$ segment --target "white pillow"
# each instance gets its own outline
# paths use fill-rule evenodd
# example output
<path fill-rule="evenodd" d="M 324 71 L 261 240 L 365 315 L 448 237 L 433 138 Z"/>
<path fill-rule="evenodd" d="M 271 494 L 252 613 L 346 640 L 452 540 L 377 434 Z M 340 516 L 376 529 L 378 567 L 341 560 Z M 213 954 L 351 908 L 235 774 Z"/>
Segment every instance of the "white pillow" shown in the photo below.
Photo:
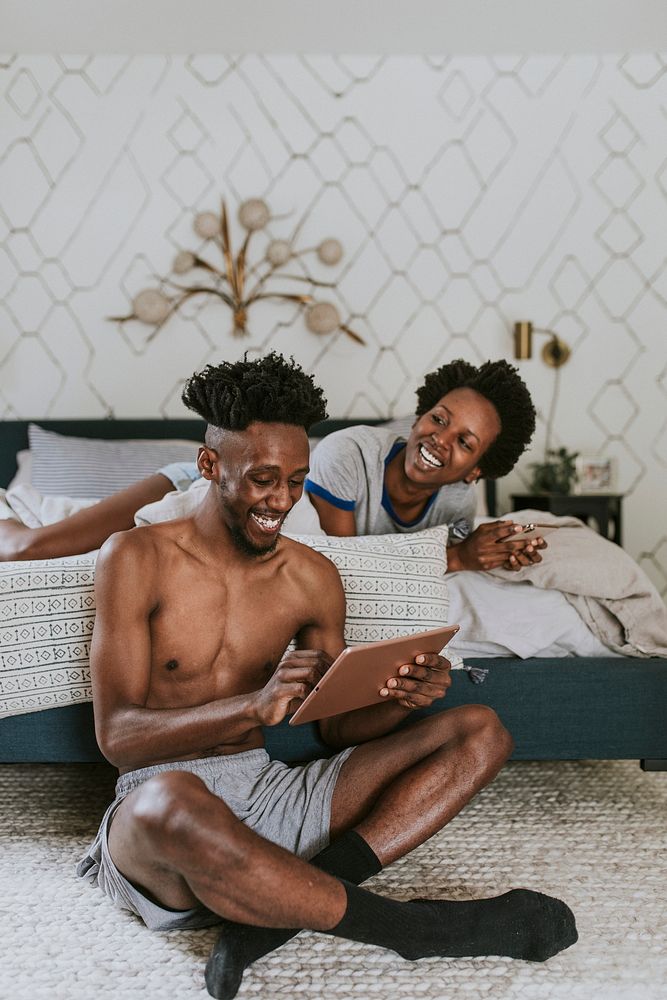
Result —
<path fill-rule="evenodd" d="M 89 666 L 89 651 L 95 612 L 93 579 L 96 553 L 50 560 L 0 563 L 0 718 L 90 700 L 92 696 Z"/>
<path fill-rule="evenodd" d="M 318 514 L 311 501 L 309 494 L 304 492 L 302 496 L 289 513 L 284 523 L 284 532 L 288 535 L 305 535 L 326 537 L 325 531 L 321 527 Z"/>
<path fill-rule="evenodd" d="M 169 492 L 160 500 L 144 506 L 137 511 L 134 518 L 136 525 L 144 525 L 171 520 L 190 515 L 200 503 L 209 484 L 204 478 L 196 480 L 185 492 L 177 490 Z M 313 535 L 324 535 L 317 513 L 305 492 L 287 517 L 284 526 L 286 535 L 294 533 Z"/>
<path fill-rule="evenodd" d="M 361 644 L 418 632 L 448 624 L 448 592 L 446 578 L 448 526 L 439 526 L 419 532 L 391 535 L 336 537 L 293 536 L 299 541 L 322 553 L 337 566 L 343 583 L 347 604 L 345 639 L 348 644 Z M 460 658 L 451 658 L 453 665 L 460 665 Z"/>
<path fill-rule="evenodd" d="M 20 485 L 31 485 L 32 461 L 32 455 L 29 449 L 22 449 L 16 455 L 17 471 L 7 487 L 8 491 Z"/>
<path fill-rule="evenodd" d="M 140 526 L 167 521 L 190 515 L 200 503 L 209 484 L 207 480 L 201 478 L 194 481 L 186 491 L 174 490 L 169 492 L 159 500 L 143 506 L 134 515 L 135 525 Z"/>
<path fill-rule="evenodd" d="M 88 660 L 95 610 L 93 579 L 96 553 L 42 562 L 0 564 L 0 717 L 92 699 Z M 361 643 L 412 633 L 448 623 L 448 591 L 445 579 L 447 531 L 445 526 L 405 535 L 366 536 L 346 538 L 298 536 L 298 540 L 318 550 L 332 560 L 340 571 L 347 599 L 346 642 Z M 460 666 L 461 659 L 448 652 L 452 666 Z"/>
<path fill-rule="evenodd" d="M 195 462 L 199 446 L 199 442 L 178 440 L 107 440 L 73 437 L 45 430 L 38 425 L 31 423 L 28 430 L 32 461 L 32 485 L 44 496 L 54 495 L 100 499 L 106 497 L 158 471 L 161 467 L 173 462 Z"/>

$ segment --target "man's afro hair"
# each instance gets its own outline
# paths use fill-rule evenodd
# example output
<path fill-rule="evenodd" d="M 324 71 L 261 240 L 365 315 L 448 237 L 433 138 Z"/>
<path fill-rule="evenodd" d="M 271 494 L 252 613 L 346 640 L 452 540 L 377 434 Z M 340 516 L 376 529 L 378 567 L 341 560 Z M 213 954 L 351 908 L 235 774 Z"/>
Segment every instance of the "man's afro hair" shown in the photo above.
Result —
<path fill-rule="evenodd" d="M 497 411 L 501 425 L 500 433 L 478 462 L 482 476 L 493 479 L 501 477 L 509 473 L 529 444 L 535 429 L 535 411 L 528 388 L 520 377 L 516 368 L 504 360 L 488 361 L 477 367 L 459 358 L 444 365 L 426 376 L 422 386 L 417 391 L 418 404 L 416 415 L 421 416 L 435 406 L 444 395 L 457 388 L 470 388 L 491 402 Z"/>
<path fill-rule="evenodd" d="M 326 417 L 326 401 L 321 388 L 315 385 L 312 376 L 305 373 L 292 358 L 288 360 L 279 354 L 272 352 L 261 358 L 222 363 L 216 366 L 207 365 L 204 369 L 187 380 L 181 397 L 186 406 L 201 416 L 210 426 L 234 431 L 245 430 L 252 422 L 283 423 L 307 428 Z"/>

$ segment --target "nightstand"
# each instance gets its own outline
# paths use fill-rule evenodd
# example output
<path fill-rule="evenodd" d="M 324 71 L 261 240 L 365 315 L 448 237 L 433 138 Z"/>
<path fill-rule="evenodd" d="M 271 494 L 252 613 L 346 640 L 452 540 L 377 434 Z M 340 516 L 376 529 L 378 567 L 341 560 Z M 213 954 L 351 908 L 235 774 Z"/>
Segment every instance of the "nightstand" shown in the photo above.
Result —
<path fill-rule="evenodd" d="M 623 494 L 591 494 L 569 495 L 547 494 L 511 494 L 512 511 L 528 508 L 548 511 L 556 516 L 574 516 L 587 523 L 591 518 L 595 520 L 599 533 L 617 544 L 622 546 L 622 506 Z"/>

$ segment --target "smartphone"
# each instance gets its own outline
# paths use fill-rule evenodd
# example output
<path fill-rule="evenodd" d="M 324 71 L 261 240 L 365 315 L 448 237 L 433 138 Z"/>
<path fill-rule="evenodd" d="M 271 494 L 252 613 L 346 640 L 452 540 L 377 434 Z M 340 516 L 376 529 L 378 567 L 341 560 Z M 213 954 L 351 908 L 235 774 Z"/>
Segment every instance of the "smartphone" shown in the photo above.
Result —
<path fill-rule="evenodd" d="M 521 532 L 517 532 L 511 535 L 498 539 L 497 542 L 518 541 L 529 541 L 537 538 L 541 538 L 558 529 L 559 525 L 543 525 L 532 523 L 527 523 Z"/>

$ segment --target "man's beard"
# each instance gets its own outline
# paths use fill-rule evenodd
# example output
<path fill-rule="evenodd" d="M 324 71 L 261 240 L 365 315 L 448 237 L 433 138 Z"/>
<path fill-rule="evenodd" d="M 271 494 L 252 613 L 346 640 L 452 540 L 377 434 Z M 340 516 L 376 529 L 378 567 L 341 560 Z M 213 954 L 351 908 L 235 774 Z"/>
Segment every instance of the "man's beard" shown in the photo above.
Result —
<path fill-rule="evenodd" d="M 272 553 L 277 547 L 280 536 L 280 532 L 278 532 L 272 542 L 266 546 L 260 546 L 254 545 L 246 535 L 237 526 L 230 526 L 230 531 L 231 537 L 238 550 L 247 555 L 255 558 Z"/>

